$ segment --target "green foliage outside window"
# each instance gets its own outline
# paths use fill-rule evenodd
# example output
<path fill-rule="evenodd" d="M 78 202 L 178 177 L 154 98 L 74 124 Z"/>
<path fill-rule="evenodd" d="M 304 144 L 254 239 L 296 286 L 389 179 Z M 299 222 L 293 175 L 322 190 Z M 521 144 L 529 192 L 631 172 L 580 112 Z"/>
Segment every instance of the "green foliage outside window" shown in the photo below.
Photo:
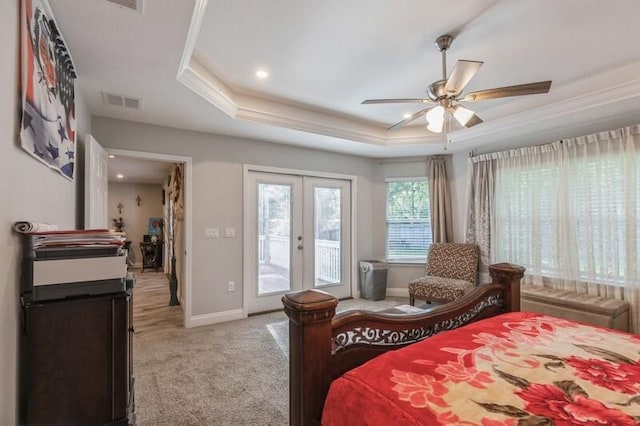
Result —
<path fill-rule="evenodd" d="M 387 182 L 386 218 L 387 226 L 387 259 L 392 260 L 425 260 L 428 248 L 432 241 L 432 236 L 430 218 L 429 189 L 427 180 L 408 180 L 404 181 L 393 181 Z"/>

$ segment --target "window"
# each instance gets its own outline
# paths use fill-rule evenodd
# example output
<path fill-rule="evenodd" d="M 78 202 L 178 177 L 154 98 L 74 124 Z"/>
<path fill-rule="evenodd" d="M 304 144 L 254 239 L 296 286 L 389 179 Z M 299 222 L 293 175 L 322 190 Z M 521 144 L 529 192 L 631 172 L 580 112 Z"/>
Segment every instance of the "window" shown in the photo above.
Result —
<path fill-rule="evenodd" d="M 556 211 L 554 205 L 557 198 L 558 172 L 557 167 L 537 164 L 503 168 L 497 175 L 495 202 L 495 230 L 493 246 L 496 252 L 494 259 L 508 260 L 523 266 L 529 271 L 537 270 L 539 275 L 552 276 L 557 275 L 557 263 L 558 259 L 556 245 L 557 239 L 554 234 L 558 227 Z"/>
<path fill-rule="evenodd" d="M 637 230 L 637 213 L 640 209 L 640 198 L 633 194 L 640 194 L 640 172 L 635 165 L 640 163 L 640 154 L 626 154 L 615 152 L 607 154 L 576 156 L 557 161 L 551 156 L 538 162 L 511 164 L 501 168 L 496 178 L 494 225 L 495 233 L 492 237 L 493 257 L 523 265 L 533 275 L 580 281 L 617 284 L 624 282 L 638 265 L 636 255 L 640 246 L 640 234 Z"/>
<path fill-rule="evenodd" d="M 389 261 L 425 262 L 427 251 L 432 242 L 432 237 L 428 183 L 426 178 L 399 178 L 397 179 L 387 179 L 386 188 L 386 256 Z"/>

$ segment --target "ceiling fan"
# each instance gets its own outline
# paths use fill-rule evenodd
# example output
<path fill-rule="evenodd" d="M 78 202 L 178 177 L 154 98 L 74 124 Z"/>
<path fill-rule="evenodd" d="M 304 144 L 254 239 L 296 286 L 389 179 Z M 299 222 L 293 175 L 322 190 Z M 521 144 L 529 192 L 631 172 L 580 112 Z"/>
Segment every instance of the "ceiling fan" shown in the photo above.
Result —
<path fill-rule="evenodd" d="M 425 115 L 428 123 L 427 129 L 436 133 L 442 133 L 444 125 L 446 112 L 453 116 L 461 125 L 468 128 L 484 122 L 474 112 L 464 107 L 461 103 L 516 96 L 544 93 L 549 91 L 552 81 L 543 81 L 532 83 L 495 88 L 468 93 L 463 95 L 462 91 L 484 63 L 479 61 L 459 60 L 448 79 L 446 71 L 446 52 L 453 40 L 453 36 L 447 34 L 438 37 L 435 43 L 442 55 L 442 79 L 432 83 L 426 88 L 427 98 L 389 99 L 366 99 L 361 104 L 406 103 L 418 103 L 436 105 L 432 107 L 423 109 L 388 128 L 387 130 L 397 129 Z"/>

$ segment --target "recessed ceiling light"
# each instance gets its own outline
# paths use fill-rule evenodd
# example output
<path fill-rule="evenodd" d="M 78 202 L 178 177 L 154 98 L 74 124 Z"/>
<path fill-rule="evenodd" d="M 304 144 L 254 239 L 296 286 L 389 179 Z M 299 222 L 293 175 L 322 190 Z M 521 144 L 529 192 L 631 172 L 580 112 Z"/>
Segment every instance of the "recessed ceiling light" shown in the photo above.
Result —
<path fill-rule="evenodd" d="M 263 80 L 267 78 L 268 78 L 269 75 L 268 72 L 262 69 L 260 69 L 256 71 L 256 77 Z"/>
<path fill-rule="evenodd" d="M 121 174 L 117 174 L 116 177 L 119 179 L 123 179 L 124 177 L 125 176 Z"/>
<path fill-rule="evenodd" d="M 410 118 L 413 115 L 410 113 L 405 113 L 403 116 L 404 119 Z"/>
<path fill-rule="evenodd" d="M 110 154 L 107 156 L 111 159 L 115 158 L 115 155 L 111 154 Z"/>

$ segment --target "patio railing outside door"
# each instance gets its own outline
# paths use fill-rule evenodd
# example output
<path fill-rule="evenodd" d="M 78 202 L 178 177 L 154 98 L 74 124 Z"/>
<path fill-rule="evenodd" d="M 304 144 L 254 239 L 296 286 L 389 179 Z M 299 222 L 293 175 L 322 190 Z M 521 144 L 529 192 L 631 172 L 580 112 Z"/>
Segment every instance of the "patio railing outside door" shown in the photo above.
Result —
<path fill-rule="evenodd" d="M 340 251 L 340 245 L 339 241 L 324 240 L 316 240 L 315 251 L 315 271 L 316 280 L 326 284 L 333 283 L 339 283 L 341 278 Z M 290 254 L 288 245 L 290 238 L 274 236 L 260 235 L 259 240 L 258 255 L 260 264 L 268 265 L 283 268 L 285 271 L 289 271 Z"/>

